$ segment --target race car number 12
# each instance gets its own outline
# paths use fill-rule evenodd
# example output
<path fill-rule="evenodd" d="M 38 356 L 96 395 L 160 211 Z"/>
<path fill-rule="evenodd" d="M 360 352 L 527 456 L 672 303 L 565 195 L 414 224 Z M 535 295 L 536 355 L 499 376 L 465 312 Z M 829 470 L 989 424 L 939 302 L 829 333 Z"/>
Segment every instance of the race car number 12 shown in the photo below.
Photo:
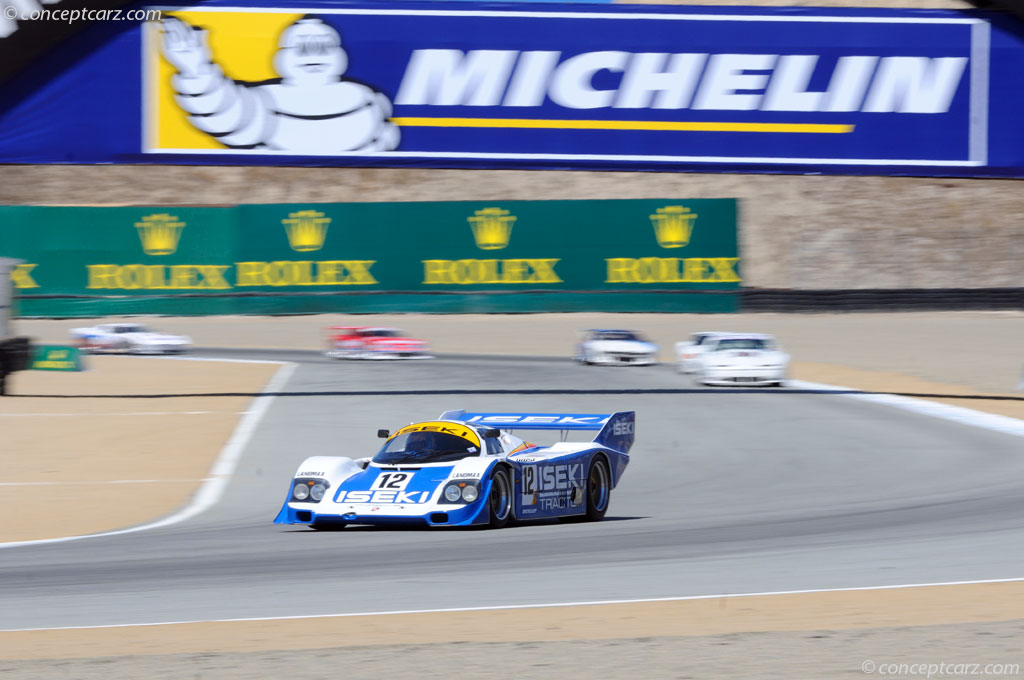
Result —
<path fill-rule="evenodd" d="M 386 472 L 379 475 L 370 490 L 386 489 L 389 490 L 404 490 L 408 483 L 411 479 L 412 475 L 404 472 Z"/>

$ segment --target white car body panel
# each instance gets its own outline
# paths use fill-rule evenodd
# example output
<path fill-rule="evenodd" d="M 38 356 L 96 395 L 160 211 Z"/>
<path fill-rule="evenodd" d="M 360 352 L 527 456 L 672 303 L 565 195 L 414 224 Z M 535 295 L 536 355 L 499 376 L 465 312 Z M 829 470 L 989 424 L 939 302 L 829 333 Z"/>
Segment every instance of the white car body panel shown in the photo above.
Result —
<path fill-rule="evenodd" d="M 503 450 L 501 455 L 484 455 L 466 458 L 453 462 L 400 465 L 378 465 L 367 459 L 365 468 L 355 459 L 344 457 L 317 456 L 308 458 L 300 465 L 293 477 L 293 482 L 303 478 L 324 478 L 331 484 L 329 490 L 333 490 L 346 479 L 367 469 L 394 470 L 412 467 L 421 469 L 440 468 L 452 468 L 449 479 L 482 479 L 494 461 L 505 459 L 508 451 L 522 444 L 522 440 L 503 433 L 501 439 Z M 434 511 L 444 511 L 452 508 L 452 504 L 438 503 L 445 484 L 440 484 L 428 500 L 416 499 L 416 502 L 404 505 L 390 503 L 383 509 L 380 502 L 333 502 L 334 493 L 330 492 L 318 505 L 318 512 L 326 514 L 371 514 L 385 510 L 388 515 L 402 515 L 415 516 Z M 308 504 L 291 501 L 288 505 L 296 509 L 308 508 Z"/>
<path fill-rule="evenodd" d="M 632 365 L 641 366 L 657 364 L 659 348 L 656 344 L 642 339 L 629 340 L 619 339 L 602 339 L 603 331 L 588 331 L 583 339 L 576 348 L 575 360 L 581 363 L 597 365 Z M 625 331 L 607 331 L 611 332 L 627 332 Z"/>
<path fill-rule="evenodd" d="M 709 385 L 740 385 L 753 386 L 782 385 L 787 377 L 790 360 L 790 356 L 778 348 L 772 336 L 763 334 L 723 334 L 710 339 L 705 350 L 700 353 L 695 362 L 698 382 Z M 743 340 L 755 340 L 767 344 L 765 349 L 744 348 L 734 349 L 719 349 L 720 346 Z"/>
<path fill-rule="evenodd" d="M 329 493 L 319 504 L 318 512 L 341 515 L 349 514 L 364 515 L 385 514 L 389 516 L 402 516 L 415 517 L 431 512 L 443 512 L 453 509 L 453 504 L 444 504 L 440 502 L 445 484 L 441 483 L 428 497 L 416 496 L 413 501 L 406 504 L 389 501 L 374 500 L 371 494 L 366 502 L 333 501 L 333 493 Z M 440 468 L 453 468 L 447 480 L 462 479 L 481 480 L 496 457 L 492 455 L 465 459 L 452 463 L 432 463 L 417 465 L 419 469 Z M 340 472 L 332 483 L 333 488 L 352 475 L 364 471 L 361 467 L 352 472 Z M 404 466 L 379 465 L 370 462 L 366 469 L 399 470 Z M 309 506 L 305 504 L 290 502 L 290 506 L 300 510 Z M 343 459 L 355 465 L 353 459 Z"/>
<path fill-rule="evenodd" d="M 681 373 L 692 374 L 700 367 L 699 358 L 709 340 L 714 337 L 726 334 L 725 332 L 699 332 L 691 334 L 689 340 L 675 343 L 674 347 L 677 371 Z"/>
<path fill-rule="evenodd" d="M 137 354 L 159 354 L 178 353 L 188 350 L 192 343 L 190 337 L 151 331 L 141 324 L 119 324 L 115 323 L 71 329 L 70 334 L 83 350 L 95 353 L 114 352 Z"/>

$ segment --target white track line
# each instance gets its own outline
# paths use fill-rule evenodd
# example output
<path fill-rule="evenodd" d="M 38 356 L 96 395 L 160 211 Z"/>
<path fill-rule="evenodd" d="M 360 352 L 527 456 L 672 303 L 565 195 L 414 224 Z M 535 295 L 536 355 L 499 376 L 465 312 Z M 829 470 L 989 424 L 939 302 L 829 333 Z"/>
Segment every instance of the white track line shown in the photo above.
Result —
<path fill-rule="evenodd" d="M 290 362 L 279 362 L 255 361 L 251 363 L 270 363 L 283 364 L 262 390 L 261 396 L 255 398 L 252 404 L 221 451 L 208 476 L 188 505 L 176 513 L 155 522 L 130 528 L 93 534 L 57 538 L 0 543 L 0 549 L 23 546 L 66 542 L 96 537 L 112 536 L 149 530 L 176 524 L 199 514 L 213 506 L 222 495 L 256 427 L 273 401 L 275 392 L 279 391 L 292 375 L 297 365 Z"/>
<path fill-rule="evenodd" d="M 1024 420 L 979 411 L 920 398 L 907 397 L 891 394 L 865 393 L 857 389 L 797 380 L 786 381 L 788 386 L 800 389 L 827 391 L 843 391 L 838 396 L 876 403 L 958 423 L 1020 437 L 1024 437 Z M 956 398 L 954 394 L 947 398 Z"/>
<path fill-rule="evenodd" d="M 94 626 L 70 626 L 16 629 L 0 629 L 0 633 L 16 632 L 98 629 L 107 628 L 147 627 L 209 623 L 231 623 L 365 617 L 444 613 L 479 612 L 611 605 L 693 601 L 715 599 L 731 599 L 774 596 L 866 591 L 878 591 L 936 587 L 1024 582 L 1024 578 L 997 579 L 855 587 L 717 594 L 668 597 L 530 604 L 412 610 L 401 610 L 351 613 L 315 614 L 283 616 L 171 621 L 98 625 Z"/>

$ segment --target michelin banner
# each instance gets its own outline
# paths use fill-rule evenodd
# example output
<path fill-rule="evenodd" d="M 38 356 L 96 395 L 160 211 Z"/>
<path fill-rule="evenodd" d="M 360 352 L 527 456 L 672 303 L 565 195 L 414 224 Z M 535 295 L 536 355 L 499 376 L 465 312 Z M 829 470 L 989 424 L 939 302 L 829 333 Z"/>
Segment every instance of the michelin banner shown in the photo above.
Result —
<path fill-rule="evenodd" d="M 119 314 L 180 314 L 420 311 L 733 311 L 741 277 L 736 232 L 735 199 L 648 199 L 644 200 L 314 204 L 310 205 L 249 205 L 219 208 L 104 208 L 0 207 L 0 250 L 21 260 L 11 275 L 22 316 L 77 316 Z"/>
<path fill-rule="evenodd" d="M 475 167 L 562 167 L 671 170 L 994 175 L 1024 175 L 1024 128 L 1017 123 L 1024 100 L 1018 80 L 1024 65 L 1024 43 L 1009 17 L 971 12 L 758 7 L 538 6 L 525 9 L 492 4 L 443 5 L 320 2 L 230 3 L 214 0 L 195 7 L 164 8 L 162 20 L 122 28 L 96 27 L 8 86 L 0 121 L 10 133 L 0 140 L 0 162 L 267 164 Z"/>

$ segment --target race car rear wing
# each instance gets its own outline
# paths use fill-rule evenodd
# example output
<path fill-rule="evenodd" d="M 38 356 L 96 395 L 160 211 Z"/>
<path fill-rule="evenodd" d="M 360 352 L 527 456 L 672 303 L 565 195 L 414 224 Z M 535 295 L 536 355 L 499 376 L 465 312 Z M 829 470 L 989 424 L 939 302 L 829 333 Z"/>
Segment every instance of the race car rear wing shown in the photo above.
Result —
<path fill-rule="evenodd" d="M 593 441 L 601 445 L 627 454 L 634 441 L 635 433 L 635 412 L 631 411 L 602 414 L 534 413 L 469 413 L 463 410 L 445 412 L 440 416 L 439 420 L 454 420 L 479 426 L 507 430 L 523 429 L 536 430 L 599 430 Z"/>

